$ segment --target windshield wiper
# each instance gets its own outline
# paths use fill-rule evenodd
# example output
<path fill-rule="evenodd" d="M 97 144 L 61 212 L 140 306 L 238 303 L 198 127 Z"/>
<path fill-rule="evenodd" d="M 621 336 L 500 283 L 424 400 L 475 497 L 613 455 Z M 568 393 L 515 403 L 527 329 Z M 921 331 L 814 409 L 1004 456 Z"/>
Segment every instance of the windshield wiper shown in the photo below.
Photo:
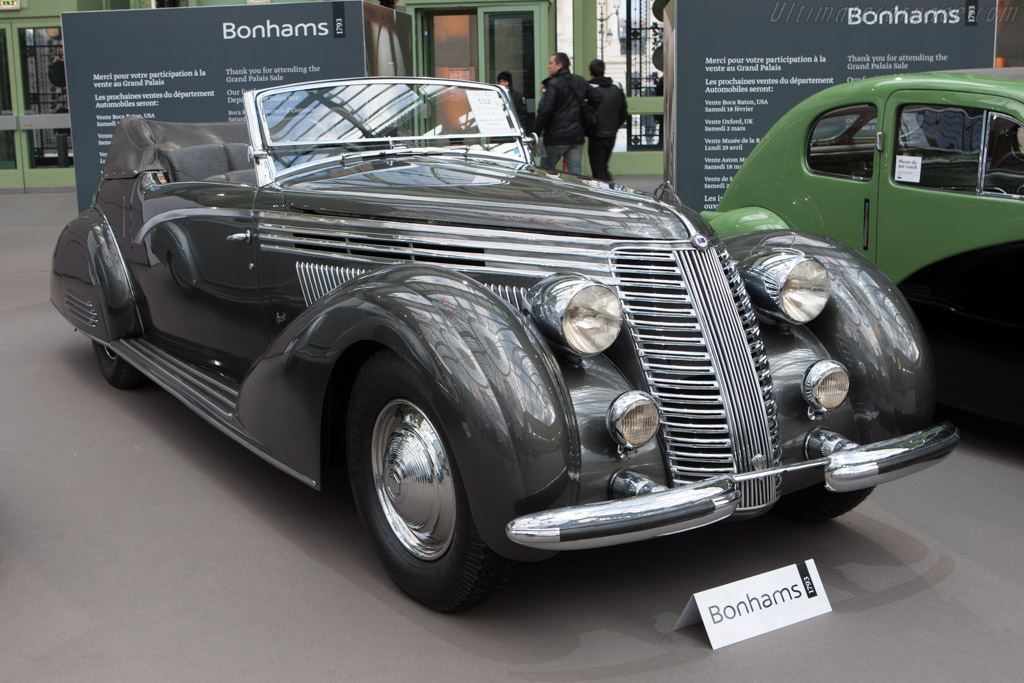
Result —
<path fill-rule="evenodd" d="M 412 148 L 396 145 L 388 149 L 370 150 L 346 153 L 341 158 L 342 163 L 346 164 L 351 160 L 359 160 L 389 156 L 408 156 L 457 154 L 468 158 L 470 147 L 465 145 L 442 147 L 432 147 L 428 148 L 416 147 Z"/>

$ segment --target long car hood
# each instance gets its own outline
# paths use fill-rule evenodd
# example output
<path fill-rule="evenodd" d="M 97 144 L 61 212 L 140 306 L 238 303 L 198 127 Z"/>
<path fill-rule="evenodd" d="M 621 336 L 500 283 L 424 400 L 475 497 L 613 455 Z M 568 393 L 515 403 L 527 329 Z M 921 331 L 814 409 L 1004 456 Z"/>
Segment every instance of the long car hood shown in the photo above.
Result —
<path fill-rule="evenodd" d="M 690 239 L 687 223 L 701 232 L 709 231 L 701 217 L 691 211 L 676 211 L 638 191 L 596 180 L 544 172 L 538 168 L 515 163 L 469 160 L 461 156 L 423 156 L 410 158 L 375 159 L 355 165 L 320 170 L 283 180 L 280 185 L 285 201 L 292 210 L 315 214 L 354 216 L 424 223 L 453 224 L 625 239 Z"/>

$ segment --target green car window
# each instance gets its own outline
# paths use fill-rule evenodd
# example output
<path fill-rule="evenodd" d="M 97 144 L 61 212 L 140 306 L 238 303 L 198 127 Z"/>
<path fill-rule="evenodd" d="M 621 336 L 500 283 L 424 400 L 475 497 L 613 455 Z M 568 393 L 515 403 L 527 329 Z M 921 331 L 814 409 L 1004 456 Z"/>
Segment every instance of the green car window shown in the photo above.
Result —
<path fill-rule="evenodd" d="M 978 187 L 984 118 L 982 109 L 934 105 L 905 105 L 899 112 L 900 133 L 896 145 L 896 158 L 893 167 L 893 180 L 897 183 L 950 191 L 975 193 Z"/>
<path fill-rule="evenodd" d="M 877 109 L 871 103 L 844 107 L 830 111 L 819 117 L 812 128 L 807 147 L 807 165 L 812 172 L 858 180 L 870 180 L 873 172 L 874 149 L 877 126 Z"/>
<path fill-rule="evenodd" d="M 1024 195 L 1024 125 L 1015 119 L 1001 114 L 990 113 L 986 150 L 986 165 L 982 191 L 989 193 L 1019 196 Z"/>

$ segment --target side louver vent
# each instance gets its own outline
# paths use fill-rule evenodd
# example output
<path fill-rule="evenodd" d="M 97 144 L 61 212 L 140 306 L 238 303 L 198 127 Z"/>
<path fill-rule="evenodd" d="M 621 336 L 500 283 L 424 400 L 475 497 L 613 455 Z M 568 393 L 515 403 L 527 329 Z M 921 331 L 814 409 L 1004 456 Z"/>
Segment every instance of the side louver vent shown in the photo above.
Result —
<path fill-rule="evenodd" d="M 91 301 L 83 299 L 70 292 L 65 292 L 64 299 L 65 310 L 69 318 L 80 327 L 95 328 L 98 326 L 99 316 L 95 306 Z"/>

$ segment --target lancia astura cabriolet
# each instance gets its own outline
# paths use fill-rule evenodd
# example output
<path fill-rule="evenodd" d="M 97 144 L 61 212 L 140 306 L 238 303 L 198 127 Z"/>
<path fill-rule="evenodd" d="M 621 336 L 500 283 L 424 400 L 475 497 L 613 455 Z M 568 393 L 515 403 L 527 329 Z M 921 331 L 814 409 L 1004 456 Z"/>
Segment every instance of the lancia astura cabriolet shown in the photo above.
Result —
<path fill-rule="evenodd" d="M 784 230 L 720 238 L 699 215 L 682 206 L 669 186 L 651 196 L 602 182 L 542 170 L 531 164 L 532 142 L 522 131 L 503 90 L 482 84 L 428 79 L 357 79 L 282 86 L 245 94 L 246 123 L 182 124 L 127 118 L 116 128 L 94 203 L 63 230 L 55 250 L 51 301 L 70 323 L 92 340 L 101 373 L 114 387 L 129 388 L 151 379 L 216 427 L 280 470 L 319 490 L 330 472 L 347 473 L 356 507 L 388 574 L 402 590 L 429 607 L 450 612 L 481 601 L 502 584 L 513 561 L 541 560 L 557 551 L 614 545 L 774 511 L 804 520 L 827 520 L 858 506 L 874 486 L 939 462 L 960 437 L 949 423 L 933 424 L 934 384 L 929 347 L 902 295 L 869 260 L 828 238 Z"/>

